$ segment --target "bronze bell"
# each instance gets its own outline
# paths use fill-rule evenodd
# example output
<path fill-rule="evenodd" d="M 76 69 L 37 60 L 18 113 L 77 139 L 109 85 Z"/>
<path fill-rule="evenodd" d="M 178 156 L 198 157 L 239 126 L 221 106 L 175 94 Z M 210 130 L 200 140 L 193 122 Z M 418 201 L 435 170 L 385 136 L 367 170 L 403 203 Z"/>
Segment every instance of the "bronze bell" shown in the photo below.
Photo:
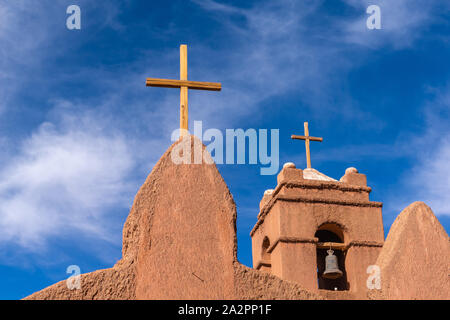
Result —
<path fill-rule="evenodd" d="M 343 274 L 343 273 L 338 267 L 338 263 L 337 258 L 334 254 L 333 255 L 334 251 L 330 249 L 331 250 L 327 250 L 328 256 L 326 256 L 325 261 L 325 270 L 322 276 L 325 278 L 330 279 L 335 279 L 340 278 Z"/>

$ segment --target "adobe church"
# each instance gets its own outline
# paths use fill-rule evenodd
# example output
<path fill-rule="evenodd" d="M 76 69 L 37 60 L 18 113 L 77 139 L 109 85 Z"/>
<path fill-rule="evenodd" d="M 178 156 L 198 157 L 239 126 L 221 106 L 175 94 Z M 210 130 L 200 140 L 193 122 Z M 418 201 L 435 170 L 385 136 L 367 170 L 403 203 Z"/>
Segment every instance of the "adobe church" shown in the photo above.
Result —
<path fill-rule="evenodd" d="M 449 263 L 450 259 L 450 244 L 448 235 L 429 207 L 422 202 L 413 202 L 398 215 L 385 241 L 382 219 L 382 203 L 369 200 L 371 188 L 367 186 L 366 176 L 350 167 L 338 181 L 312 168 L 309 153 L 309 142 L 323 139 L 310 136 L 305 123 L 305 135 L 291 138 L 305 140 L 307 160 L 307 169 L 299 169 L 292 163 L 286 163 L 278 174 L 275 188 L 264 192 L 254 226 L 250 235 L 252 239 L 253 269 L 243 265 L 237 260 L 236 208 L 232 195 L 207 150 L 197 138 L 182 130 L 180 139 L 167 150 L 154 167 L 137 194 L 123 229 L 122 257 L 113 267 L 81 275 L 79 290 L 69 288 L 65 279 L 24 299 L 232 299 L 240 300 L 281 299 L 450 299 Z M 187 81 L 186 47 L 180 49 L 180 80 L 147 79 L 147 86 L 166 86 L 180 89 L 180 129 L 187 129 L 187 89 L 220 90 L 220 84 Z M 207 161 L 197 165 L 192 157 L 190 164 L 175 164 L 172 160 L 172 152 L 191 150 L 200 145 Z M 371 286 L 370 270 L 378 271 L 375 286 Z"/>
<path fill-rule="evenodd" d="M 348 168 L 339 182 L 311 168 L 299 169 L 290 163 L 285 165 L 278 175 L 275 189 L 264 192 L 256 224 L 251 232 L 254 269 L 243 265 L 237 260 L 236 207 L 231 194 L 214 163 L 176 165 L 172 162 L 170 153 L 180 143 L 194 144 L 195 136 L 186 136 L 170 147 L 157 163 L 136 196 L 132 208 L 124 225 L 122 257 L 113 267 L 81 275 L 81 289 L 69 290 L 65 279 L 26 298 L 31 299 L 302 299 L 448 299 L 450 295 L 449 269 L 450 245 L 448 235 L 429 207 L 421 202 L 415 202 L 402 211 L 393 224 L 385 242 L 382 222 L 381 203 L 369 201 L 370 188 L 366 186 L 366 177 L 353 168 Z M 371 289 L 367 284 L 368 277 L 367 268 L 372 265 L 380 267 L 381 287 Z"/>

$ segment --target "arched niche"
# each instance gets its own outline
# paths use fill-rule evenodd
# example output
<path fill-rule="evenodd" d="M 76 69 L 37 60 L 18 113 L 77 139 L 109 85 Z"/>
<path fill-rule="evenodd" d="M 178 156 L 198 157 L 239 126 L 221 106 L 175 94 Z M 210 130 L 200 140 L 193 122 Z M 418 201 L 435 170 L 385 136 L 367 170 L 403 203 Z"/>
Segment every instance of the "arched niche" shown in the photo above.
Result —
<path fill-rule="evenodd" d="M 325 290 L 341 291 L 350 289 L 347 280 L 347 276 L 345 267 L 346 249 L 344 242 L 345 238 L 345 235 L 343 227 L 336 223 L 328 222 L 319 226 L 315 233 L 315 236 L 318 240 L 316 251 L 317 263 L 317 270 L 318 288 Z M 342 277 L 335 279 L 328 279 L 322 276 L 325 270 L 325 258 L 328 254 L 327 252 L 330 248 L 334 251 L 334 255 L 337 257 L 339 270 L 340 269 L 343 273 Z"/>
<path fill-rule="evenodd" d="M 271 244 L 269 239 L 266 235 L 263 240 L 261 248 L 261 265 L 260 270 L 265 271 L 270 273 L 271 271 L 271 255 L 269 251 L 268 252 L 269 249 Z"/>

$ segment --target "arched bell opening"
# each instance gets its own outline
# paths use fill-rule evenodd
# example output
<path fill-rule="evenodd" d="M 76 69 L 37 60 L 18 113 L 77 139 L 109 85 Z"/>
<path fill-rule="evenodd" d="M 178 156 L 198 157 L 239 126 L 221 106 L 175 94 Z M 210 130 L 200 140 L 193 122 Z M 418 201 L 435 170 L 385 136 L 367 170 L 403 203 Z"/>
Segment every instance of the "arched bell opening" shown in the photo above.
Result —
<path fill-rule="evenodd" d="M 271 255 L 268 251 L 270 247 L 270 241 L 268 237 L 266 237 L 268 236 L 264 237 L 262 244 L 261 260 L 260 267 L 259 269 L 262 271 L 271 272 Z"/>
<path fill-rule="evenodd" d="M 318 240 L 316 251 L 317 261 L 317 266 L 318 288 L 320 289 L 338 291 L 348 290 L 347 276 L 346 274 L 345 265 L 346 251 L 344 243 L 344 234 L 340 226 L 333 224 L 324 224 L 316 231 L 315 236 Z"/>

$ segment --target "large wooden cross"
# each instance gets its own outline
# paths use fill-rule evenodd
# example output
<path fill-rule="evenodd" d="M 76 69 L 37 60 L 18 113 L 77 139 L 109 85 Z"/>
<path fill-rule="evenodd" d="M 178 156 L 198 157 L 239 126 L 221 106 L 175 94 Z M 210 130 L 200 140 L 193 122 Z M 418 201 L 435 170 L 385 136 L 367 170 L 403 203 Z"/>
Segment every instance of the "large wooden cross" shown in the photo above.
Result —
<path fill-rule="evenodd" d="M 309 136 L 308 123 L 309 122 L 304 122 L 304 136 L 292 135 L 291 134 L 291 139 L 305 140 L 306 153 L 307 163 L 307 168 L 311 168 L 310 150 L 309 146 L 309 142 L 312 141 L 317 141 L 322 142 L 324 138 L 320 137 L 313 137 Z"/>
<path fill-rule="evenodd" d="M 149 78 L 146 79 L 146 86 L 174 88 L 180 88 L 180 137 L 187 133 L 188 127 L 188 89 L 219 91 L 221 90 L 221 84 L 219 83 L 210 82 L 188 81 L 187 69 L 188 71 L 187 62 L 187 45 L 180 45 L 180 80 Z"/>

